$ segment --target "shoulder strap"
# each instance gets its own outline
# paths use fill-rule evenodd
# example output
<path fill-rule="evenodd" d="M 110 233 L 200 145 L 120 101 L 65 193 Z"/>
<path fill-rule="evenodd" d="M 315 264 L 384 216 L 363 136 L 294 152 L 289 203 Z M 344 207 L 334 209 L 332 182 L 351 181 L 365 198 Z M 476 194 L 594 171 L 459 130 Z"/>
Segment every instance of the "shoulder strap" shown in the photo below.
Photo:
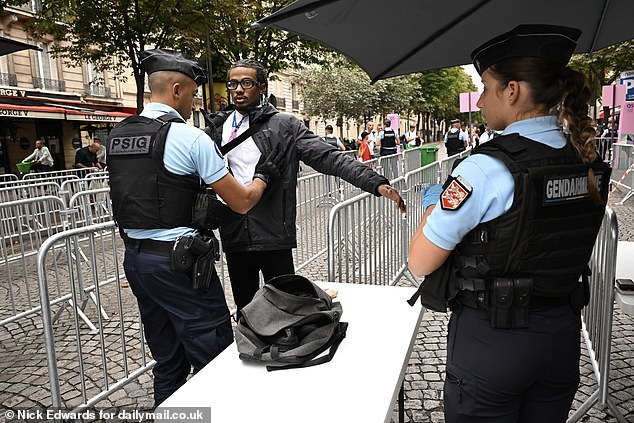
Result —
<path fill-rule="evenodd" d="M 259 122 L 250 126 L 247 130 L 238 136 L 229 143 L 223 146 L 219 146 L 219 149 L 223 156 L 224 156 L 254 134 L 259 130 L 263 123 L 264 122 Z"/>
<path fill-rule="evenodd" d="M 348 325 L 348 322 L 339 322 L 333 335 L 327 343 L 310 354 L 311 359 L 302 363 L 277 366 L 272 365 L 266 366 L 268 372 L 272 371 L 299 368 L 310 367 L 331 361 L 343 339 L 345 338 Z M 330 349 L 329 353 L 315 359 L 320 354 L 329 349 Z"/>

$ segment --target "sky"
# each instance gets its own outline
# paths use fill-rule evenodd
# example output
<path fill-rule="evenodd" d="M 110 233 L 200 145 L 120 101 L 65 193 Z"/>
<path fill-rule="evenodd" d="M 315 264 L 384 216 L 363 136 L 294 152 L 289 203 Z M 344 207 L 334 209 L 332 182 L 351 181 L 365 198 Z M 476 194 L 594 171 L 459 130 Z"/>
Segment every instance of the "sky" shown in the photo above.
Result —
<path fill-rule="evenodd" d="M 464 65 L 466 66 L 462 66 L 462 67 L 471 77 L 473 81 L 477 88 L 477 91 L 480 92 L 482 91 L 483 87 L 480 76 L 475 69 L 476 68 L 472 65 Z"/>

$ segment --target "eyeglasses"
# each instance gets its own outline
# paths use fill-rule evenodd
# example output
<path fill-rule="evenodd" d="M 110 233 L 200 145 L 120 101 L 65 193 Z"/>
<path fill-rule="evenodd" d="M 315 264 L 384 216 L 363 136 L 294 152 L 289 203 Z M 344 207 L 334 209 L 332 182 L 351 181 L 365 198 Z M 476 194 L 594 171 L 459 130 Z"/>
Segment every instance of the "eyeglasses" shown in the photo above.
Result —
<path fill-rule="evenodd" d="M 232 80 L 226 82 L 226 85 L 227 89 L 232 90 L 236 90 L 238 87 L 239 84 L 243 89 L 249 89 L 254 87 L 255 86 L 259 85 L 259 82 L 253 80 L 249 78 L 245 78 L 240 81 Z"/>

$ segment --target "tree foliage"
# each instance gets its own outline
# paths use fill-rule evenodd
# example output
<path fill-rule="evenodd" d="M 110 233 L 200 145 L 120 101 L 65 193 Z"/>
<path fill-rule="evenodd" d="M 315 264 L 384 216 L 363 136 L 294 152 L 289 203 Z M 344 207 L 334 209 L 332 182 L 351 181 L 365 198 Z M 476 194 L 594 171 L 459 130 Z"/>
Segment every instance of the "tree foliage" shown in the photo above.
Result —
<path fill-rule="evenodd" d="M 293 1 L 287 0 L 262 1 L 258 0 L 192 0 L 188 1 L 172 0 L 104 0 L 87 2 L 82 0 L 48 0 L 42 3 L 42 8 L 28 23 L 27 28 L 36 38 L 50 34 L 56 41 L 51 53 L 64 58 L 71 66 L 89 62 L 98 70 L 112 70 L 117 77 L 124 78 L 127 71 L 131 69 L 137 85 L 137 108 L 142 109 L 145 74 L 139 65 L 139 55 L 141 51 L 152 48 L 171 48 L 179 50 L 192 57 L 203 57 L 203 62 L 214 64 L 218 74 L 223 74 L 232 62 L 241 58 L 251 58 L 261 61 L 271 72 L 303 63 L 321 62 L 326 54 L 325 50 L 314 42 L 301 40 L 297 36 L 280 31 L 268 29 L 257 31 L 250 30 L 250 24 Z M 21 5 L 25 0 L 5 0 L 4 5 Z M 207 57 L 207 36 L 210 41 L 210 58 Z"/>
<path fill-rule="evenodd" d="M 634 70 L 634 39 L 607 47 L 591 54 L 586 54 L 574 55 L 570 63 L 570 67 L 585 74 L 590 82 L 596 98 L 601 98 L 601 86 L 608 85 L 617 82 L 622 72 L 627 71 Z"/>

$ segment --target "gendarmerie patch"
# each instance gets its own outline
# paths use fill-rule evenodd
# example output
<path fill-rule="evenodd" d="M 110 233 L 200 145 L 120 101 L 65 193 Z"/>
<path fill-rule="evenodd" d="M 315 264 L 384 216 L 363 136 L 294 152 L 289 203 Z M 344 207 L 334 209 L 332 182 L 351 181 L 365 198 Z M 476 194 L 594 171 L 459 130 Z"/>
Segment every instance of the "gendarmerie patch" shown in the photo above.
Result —
<path fill-rule="evenodd" d="M 473 190 L 470 184 L 460 176 L 454 177 L 451 175 L 446 183 L 446 187 L 440 197 L 441 208 L 444 210 L 454 211 L 459 209 L 467 200 L 471 195 Z"/>
<path fill-rule="evenodd" d="M 111 138 L 109 142 L 110 142 L 109 150 L 107 154 L 112 155 L 134 155 L 149 154 L 152 136 L 150 133 L 149 135 L 140 135 L 119 137 Z"/>
<path fill-rule="evenodd" d="M 548 175 L 544 177 L 543 205 L 554 205 L 578 201 L 587 200 L 590 196 L 588 185 L 588 173 L 578 173 L 580 174 L 560 175 Z M 595 176 L 597 187 L 601 187 L 603 180 L 603 173 L 597 173 Z"/>

